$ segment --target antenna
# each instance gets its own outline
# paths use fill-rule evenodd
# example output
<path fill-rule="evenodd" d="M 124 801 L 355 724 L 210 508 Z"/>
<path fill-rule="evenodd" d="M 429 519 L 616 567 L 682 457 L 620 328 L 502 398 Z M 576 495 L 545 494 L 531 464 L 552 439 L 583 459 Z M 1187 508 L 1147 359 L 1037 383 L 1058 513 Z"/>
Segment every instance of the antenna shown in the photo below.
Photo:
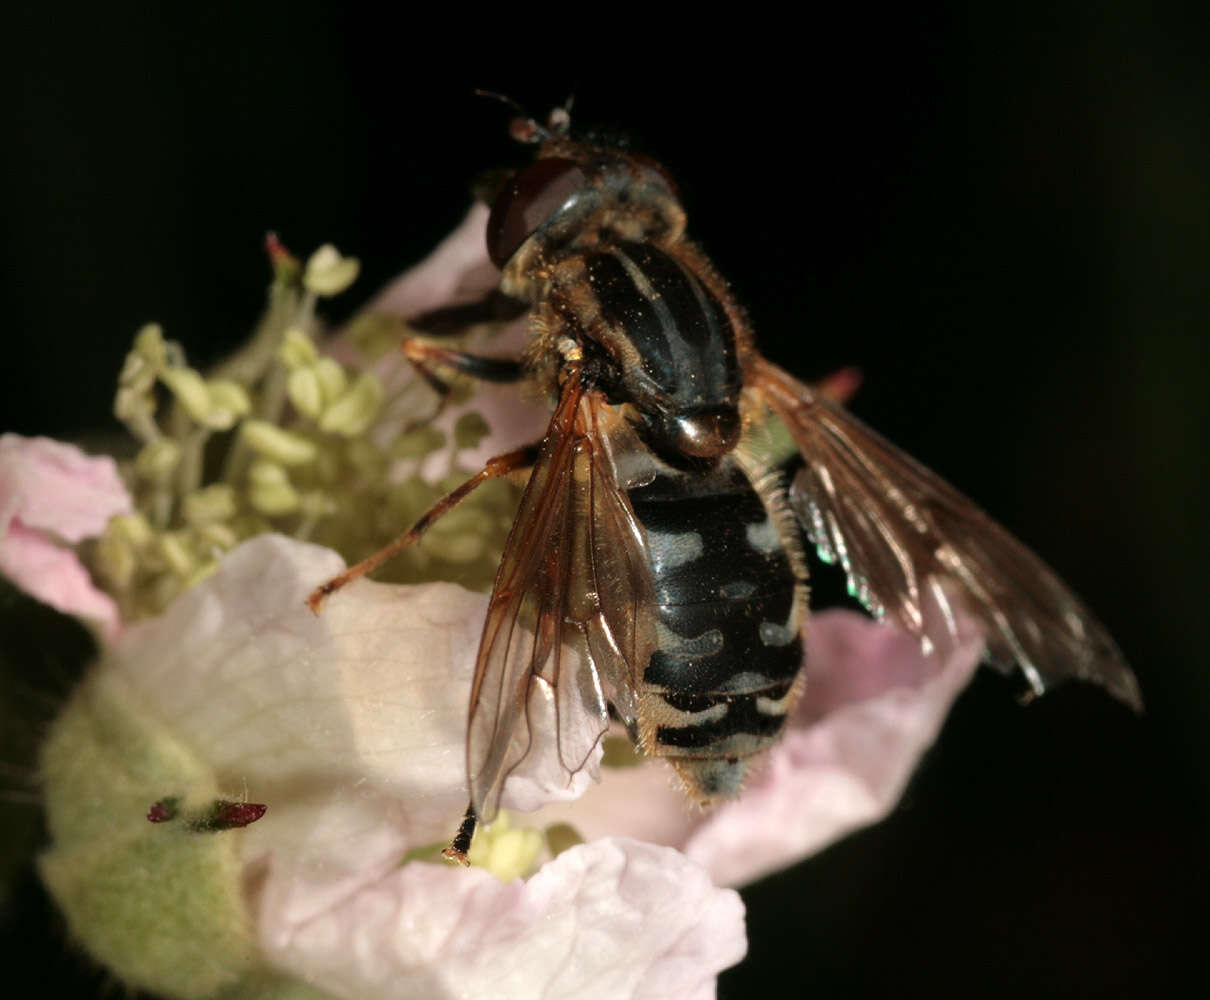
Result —
<path fill-rule="evenodd" d="M 509 124 L 510 135 L 515 141 L 525 144 L 534 144 L 550 141 L 556 137 L 566 136 L 570 127 L 570 112 L 574 95 L 569 96 L 563 105 L 555 108 L 549 114 L 547 124 L 543 125 L 514 99 L 501 93 L 476 88 L 476 95 L 499 101 L 512 109 L 517 115 Z"/>

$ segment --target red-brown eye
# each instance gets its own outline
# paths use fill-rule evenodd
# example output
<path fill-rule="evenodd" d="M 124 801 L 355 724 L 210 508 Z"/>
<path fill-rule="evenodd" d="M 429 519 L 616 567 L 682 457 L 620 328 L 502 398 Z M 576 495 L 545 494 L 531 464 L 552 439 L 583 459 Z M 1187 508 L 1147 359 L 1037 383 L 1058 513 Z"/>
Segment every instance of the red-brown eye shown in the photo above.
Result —
<path fill-rule="evenodd" d="M 587 178 L 580 164 L 566 158 L 547 158 L 539 160 L 516 175 L 494 201 L 487 227 L 487 249 L 493 263 L 502 268 L 523 242 L 575 193 L 586 186 Z"/>

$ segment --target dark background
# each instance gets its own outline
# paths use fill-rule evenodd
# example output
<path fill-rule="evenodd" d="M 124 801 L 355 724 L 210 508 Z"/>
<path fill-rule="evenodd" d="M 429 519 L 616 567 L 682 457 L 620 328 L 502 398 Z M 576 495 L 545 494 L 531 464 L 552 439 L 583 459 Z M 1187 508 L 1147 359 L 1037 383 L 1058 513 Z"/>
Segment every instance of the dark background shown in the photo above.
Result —
<path fill-rule="evenodd" d="M 267 277 L 260 241 L 269 228 L 302 255 L 326 240 L 363 259 L 363 279 L 332 308 L 335 319 L 424 253 L 461 219 L 475 172 L 514 157 L 501 107 L 470 95 L 474 86 L 505 91 L 538 113 L 576 93 L 574 123 L 623 128 L 679 178 L 695 235 L 749 309 L 766 354 L 808 377 L 854 362 L 866 373 L 856 412 L 959 486 L 1046 557 L 1105 619 L 1137 671 L 1149 711 L 1138 719 L 1095 689 L 1068 688 L 1022 710 L 1010 684 L 988 673 L 968 691 L 893 818 L 748 891 L 750 958 L 720 980 L 722 997 L 860 994 L 915 987 L 1017 995 L 1129 995 L 1206 979 L 1210 760 L 1204 480 L 1210 311 L 1210 30 L 1205 6 L 1070 3 L 1014 5 L 1012 14 L 947 3 L 892 20 L 865 9 L 795 24 L 687 21 L 658 33 L 626 11 L 587 5 L 546 22 L 533 10 L 442 26 L 307 3 L 206 13 L 168 9 L 139 16 L 24 12 L 7 25 L 4 47 L 3 323 L 0 429 L 74 438 L 106 429 L 117 370 L 139 324 L 157 319 L 198 365 L 220 358 L 254 322 Z M 37 975 L 47 996 L 89 994 L 106 982 L 71 952 L 28 876 L 3 912 L 7 973 Z M 581 21 L 612 20 L 620 31 L 588 32 Z"/>

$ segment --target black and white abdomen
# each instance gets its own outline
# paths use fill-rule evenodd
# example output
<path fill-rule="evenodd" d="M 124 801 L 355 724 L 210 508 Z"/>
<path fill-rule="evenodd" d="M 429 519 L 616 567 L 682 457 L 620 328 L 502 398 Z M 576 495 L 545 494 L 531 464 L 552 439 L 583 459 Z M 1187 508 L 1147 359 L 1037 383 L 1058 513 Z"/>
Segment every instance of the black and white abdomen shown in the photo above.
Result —
<path fill-rule="evenodd" d="M 628 498 L 646 536 L 656 601 L 656 648 L 640 674 L 639 699 L 640 743 L 646 753 L 669 758 L 692 795 L 702 801 L 739 794 L 749 758 L 776 742 L 795 696 L 803 659 L 802 626 L 806 608 L 805 568 L 783 512 L 780 490 L 756 487 L 731 455 L 710 470 L 680 473 L 666 470 L 648 484 L 628 490 Z"/>

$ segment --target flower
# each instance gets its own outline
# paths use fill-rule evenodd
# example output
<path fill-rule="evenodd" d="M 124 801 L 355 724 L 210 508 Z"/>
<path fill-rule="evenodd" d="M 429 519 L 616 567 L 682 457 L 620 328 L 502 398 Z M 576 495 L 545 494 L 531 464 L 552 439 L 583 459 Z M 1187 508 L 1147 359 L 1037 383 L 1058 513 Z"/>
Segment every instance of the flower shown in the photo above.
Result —
<path fill-rule="evenodd" d="M 398 523 L 491 455 L 537 436 L 542 408 L 519 408 L 512 390 L 490 388 L 419 427 L 391 407 L 408 391 L 375 359 L 374 339 L 398 339 L 398 329 L 373 310 L 355 321 L 325 357 L 312 334 L 314 293 L 284 284 L 304 280 L 274 241 L 278 275 L 267 319 L 248 350 L 205 379 L 152 327 L 141 332 L 124 372 L 117 409 L 145 446 L 130 469 L 140 512 L 111 500 L 86 531 L 119 512 L 100 542 L 100 567 L 128 618 L 56 722 L 43 749 L 43 776 L 51 844 L 39 865 L 75 936 L 126 984 L 171 996 L 258 995 L 308 988 L 328 997 L 464 996 L 707 997 L 717 974 L 744 955 L 743 905 L 731 888 L 791 863 L 889 810 L 977 661 L 982 641 L 972 632 L 946 656 L 924 657 L 913 639 L 844 611 L 817 615 L 808 633 L 809 691 L 743 797 L 710 813 L 692 811 L 661 761 L 617 768 L 607 753 L 599 786 L 586 773 L 564 788 L 534 753 L 505 786 L 504 806 L 538 808 L 480 834 L 488 865 L 464 870 L 426 860 L 454 831 L 465 804 L 464 739 L 471 676 L 486 596 L 442 582 L 407 585 L 359 581 L 337 594 L 317 619 L 304 606 L 305 595 L 345 565 L 332 549 L 298 539 L 319 538 L 353 556 L 371 542 L 385 506 Z M 477 209 L 431 258 L 380 296 L 379 305 L 406 316 L 475 296 L 493 281 L 482 246 L 486 212 Z M 415 580 L 440 580 L 453 566 L 481 588 L 507 524 L 508 494 L 448 514 L 405 574 Z M 219 482 L 200 479 L 200 446 L 221 428 L 233 448 Z M 171 392 L 190 420 L 157 421 L 155 380 Z M 38 594 L 39 569 L 17 559 L 10 575 Z M 92 466 L 78 460 L 58 493 L 72 497 Z M 341 282 L 356 271 L 327 252 L 317 258 Z M 37 509 L 45 500 L 28 492 L 24 504 L 0 503 L 0 510 Z M 292 401 L 293 413 L 265 411 L 264 398 Z"/>
<path fill-rule="evenodd" d="M 569 821 L 589 839 L 551 859 L 527 882 L 501 883 L 488 872 L 399 859 L 452 834 L 463 806 L 463 737 L 466 702 L 485 598 L 450 585 L 405 586 L 359 581 L 333 599 L 318 619 L 302 603 L 314 583 L 338 572 L 342 563 L 326 549 L 265 535 L 230 552 L 220 570 L 183 595 L 162 615 L 127 628 L 57 722 L 43 757 L 53 847 L 41 860 L 44 875 L 79 939 L 129 984 L 185 997 L 264 973 L 263 965 L 339 996 L 628 996 L 709 996 L 716 973 L 741 958 L 744 950 L 742 903 L 718 883 L 739 883 L 793 861 L 887 810 L 977 659 L 977 646 L 941 665 L 921 656 L 914 642 L 847 612 L 821 615 L 813 630 L 813 665 L 829 700 L 799 714 L 748 795 L 708 816 L 692 815 L 660 762 L 607 771 L 603 782 L 574 804 L 550 805 L 527 821 L 535 826 Z M 146 823 L 147 807 L 169 795 L 193 803 L 247 797 L 268 807 L 263 819 L 239 833 L 206 836 Z M 173 902 L 188 896 L 226 901 L 200 915 Z M 861 691 L 845 678 L 860 664 Z M 870 664 L 891 665 L 871 679 Z M 548 800 L 566 791 L 548 786 Z"/>
<path fill-rule="evenodd" d="M 248 541 L 226 556 L 220 570 L 178 598 L 163 614 L 125 630 L 56 722 L 43 755 L 52 848 L 41 859 L 42 873 L 78 938 L 128 984 L 176 996 L 205 995 L 273 969 L 337 996 L 709 996 L 715 975 L 744 954 L 743 908 L 735 892 L 714 886 L 707 871 L 675 850 L 616 835 L 572 847 L 549 861 L 528 881 L 501 882 L 487 871 L 400 859 L 451 834 L 464 807 L 462 734 L 476 642 L 486 598 L 450 585 L 403 586 L 358 581 L 314 617 L 303 603 L 313 585 L 341 570 L 339 558 L 325 549 L 270 535 Z M 214 835 L 147 821 L 148 807 L 168 797 L 185 804 L 241 797 L 267 805 L 264 818 L 240 831 Z M 180 899 L 209 901 L 209 907 L 182 907 Z"/>

